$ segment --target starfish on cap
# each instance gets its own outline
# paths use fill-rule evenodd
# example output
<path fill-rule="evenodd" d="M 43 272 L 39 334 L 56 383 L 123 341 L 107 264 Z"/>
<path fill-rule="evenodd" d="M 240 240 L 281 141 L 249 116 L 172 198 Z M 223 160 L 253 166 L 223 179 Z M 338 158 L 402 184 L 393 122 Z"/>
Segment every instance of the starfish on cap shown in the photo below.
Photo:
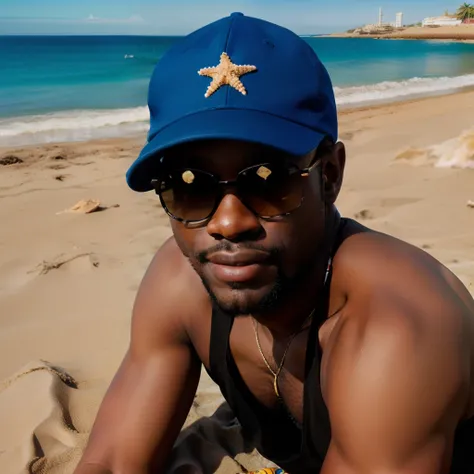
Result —
<path fill-rule="evenodd" d="M 239 78 L 243 75 L 256 70 L 256 66 L 250 65 L 239 65 L 233 64 L 227 53 L 223 52 L 220 57 L 220 61 L 219 66 L 203 68 L 198 71 L 198 75 L 211 77 L 213 79 L 204 96 L 207 98 L 219 89 L 223 85 L 229 85 L 244 95 L 248 93 Z"/>

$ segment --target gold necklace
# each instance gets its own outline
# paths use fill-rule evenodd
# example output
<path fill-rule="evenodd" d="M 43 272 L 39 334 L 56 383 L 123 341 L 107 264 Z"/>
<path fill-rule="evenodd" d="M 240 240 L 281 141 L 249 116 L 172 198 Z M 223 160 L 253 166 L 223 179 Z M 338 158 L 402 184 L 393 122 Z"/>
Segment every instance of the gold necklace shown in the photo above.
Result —
<path fill-rule="evenodd" d="M 279 391 L 278 386 L 278 378 L 283 367 L 287 353 L 291 344 L 293 340 L 304 328 L 304 327 L 311 317 L 313 316 L 315 309 L 310 313 L 310 314 L 305 320 L 302 324 L 299 330 L 290 335 L 289 339 L 287 343 L 286 347 L 279 365 L 278 366 L 276 371 L 274 371 L 269 363 L 266 358 L 261 347 L 258 332 L 258 322 L 253 318 L 253 322 L 254 330 L 257 346 L 264 362 L 267 367 L 272 374 L 274 378 L 273 383 L 273 387 L 276 395 L 278 399 L 282 398 Z"/>

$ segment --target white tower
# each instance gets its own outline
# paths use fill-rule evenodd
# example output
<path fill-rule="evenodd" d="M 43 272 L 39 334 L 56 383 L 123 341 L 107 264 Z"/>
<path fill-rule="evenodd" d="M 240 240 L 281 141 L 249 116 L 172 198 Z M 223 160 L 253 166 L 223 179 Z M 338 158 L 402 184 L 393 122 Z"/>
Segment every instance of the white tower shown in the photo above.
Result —
<path fill-rule="evenodd" d="M 403 14 L 404 13 L 400 12 L 396 14 L 396 18 L 395 25 L 396 28 L 402 28 L 403 26 Z"/>
<path fill-rule="evenodd" d="M 378 22 L 379 26 L 382 26 L 383 22 L 383 11 L 381 6 L 379 9 L 379 18 Z"/>

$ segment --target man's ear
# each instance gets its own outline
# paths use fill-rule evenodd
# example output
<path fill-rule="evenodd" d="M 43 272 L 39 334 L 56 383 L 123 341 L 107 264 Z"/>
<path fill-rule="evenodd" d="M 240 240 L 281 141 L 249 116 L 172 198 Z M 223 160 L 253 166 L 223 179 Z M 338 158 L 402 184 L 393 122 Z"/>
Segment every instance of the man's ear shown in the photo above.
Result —
<path fill-rule="evenodd" d="M 322 163 L 322 174 L 324 201 L 328 204 L 334 204 L 339 194 L 342 185 L 346 158 L 345 147 L 342 142 L 336 142 L 324 157 Z"/>

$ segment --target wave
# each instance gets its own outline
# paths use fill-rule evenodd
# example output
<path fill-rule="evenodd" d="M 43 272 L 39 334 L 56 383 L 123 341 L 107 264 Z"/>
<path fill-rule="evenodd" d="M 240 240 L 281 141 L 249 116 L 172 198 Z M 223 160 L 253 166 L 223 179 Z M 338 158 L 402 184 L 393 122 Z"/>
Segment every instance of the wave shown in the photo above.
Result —
<path fill-rule="evenodd" d="M 355 86 L 349 87 L 334 87 L 337 105 L 356 105 L 374 102 L 380 102 L 429 95 L 451 91 L 465 87 L 474 86 L 474 74 L 451 77 L 423 78 L 415 77 L 407 80 L 399 81 L 386 81 L 370 85 Z"/>
<path fill-rule="evenodd" d="M 148 107 L 140 107 L 120 109 L 92 110 L 71 110 L 38 115 L 0 119 L 0 145 L 11 146 L 62 141 L 81 141 L 90 139 L 129 135 L 146 132 L 148 126 L 149 114 Z"/>
<path fill-rule="evenodd" d="M 80 141 L 92 139 L 139 134 L 145 134 L 148 128 L 149 112 L 147 106 L 130 108 L 101 110 L 71 110 L 38 115 L 0 119 L 0 146 L 14 146 L 39 143 L 66 141 Z M 424 78 L 415 77 L 404 81 L 387 81 L 369 85 L 334 88 L 336 99 L 338 106 L 355 106 L 373 103 L 386 102 L 443 93 L 474 85 L 474 74 L 454 77 Z"/>

